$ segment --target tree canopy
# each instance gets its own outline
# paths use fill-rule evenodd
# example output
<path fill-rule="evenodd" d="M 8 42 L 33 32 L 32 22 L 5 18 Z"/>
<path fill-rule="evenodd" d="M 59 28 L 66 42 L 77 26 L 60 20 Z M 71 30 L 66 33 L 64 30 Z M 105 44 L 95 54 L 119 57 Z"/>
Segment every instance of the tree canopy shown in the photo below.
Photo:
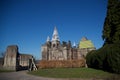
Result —
<path fill-rule="evenodd" d="M 107 12 L 103 28 L 103 34 L 102 36 L 105 41 L 103 47 L 102 47 L 99 49 L 95 51 L 93 51 L 89 53 L 88 54 L 86 57 L 86 61 L 88 65 L 88 67 L 89 67 L 105 70 L 111 72 L 117 73 L 120 74 L 120 0 L 108 0 L 108 3 Z"/>
<path fill-rule="evenodd" d="M 109 43 L 107 44 L 114 43 L 119 43 L 120 41 L 120 0 L 108 0 L 107 14 L 105 19 L 103 31 L 103 35 L 102 36 L 105 41 L 105 43 Z"/>

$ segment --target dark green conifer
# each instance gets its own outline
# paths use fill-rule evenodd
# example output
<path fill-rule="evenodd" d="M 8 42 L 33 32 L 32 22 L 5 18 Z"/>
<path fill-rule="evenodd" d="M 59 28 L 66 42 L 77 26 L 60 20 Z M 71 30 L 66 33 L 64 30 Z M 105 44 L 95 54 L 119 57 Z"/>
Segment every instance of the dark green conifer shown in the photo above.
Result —
<path fill-rule="evenodd" d="M 86 57 L 86 61 L 88 65 L 88 67 L 96 68 L 98 69 L 102 69 L 107 71 L 116 73 L 120 74 L 120 0 L 108 0 L 108 3 L 107 12 L 104 24 L 103 30 L 103 34 L 102 36 L 105 41 L 104 44 L 104 46 L 97 50 L 89 53 Z"/>
<path fill-rule="evenodd" d="M 119 43 L 120 41 L 120 0 L 108 0 L 107 14 L 105 19 L 103 31 L 103 35 L 102 36 L 105 41 L 105 43 L 111 44 L 112 43 Z"/>

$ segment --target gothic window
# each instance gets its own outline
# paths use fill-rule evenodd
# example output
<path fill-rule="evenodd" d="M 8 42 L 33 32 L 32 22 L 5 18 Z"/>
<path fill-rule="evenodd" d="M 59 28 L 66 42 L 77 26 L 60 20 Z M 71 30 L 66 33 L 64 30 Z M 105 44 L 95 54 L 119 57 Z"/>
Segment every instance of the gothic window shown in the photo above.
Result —
<path fill-rule="evenodd" d="M 53 47 L 55 47 L 55 44 L 53 44 Z"/>
<path fill-rule="evenodd" d="M 58 46 L 60 44 L 57 44 L 57 48 Z"/>

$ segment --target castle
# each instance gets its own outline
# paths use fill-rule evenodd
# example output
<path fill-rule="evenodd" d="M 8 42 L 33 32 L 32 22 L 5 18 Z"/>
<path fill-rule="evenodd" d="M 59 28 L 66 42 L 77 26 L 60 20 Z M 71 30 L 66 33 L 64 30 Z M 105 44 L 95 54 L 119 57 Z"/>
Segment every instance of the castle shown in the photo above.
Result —
<path fill-rule="evenodd" d="M 50 37 L 47 37 L 46 43 L 42 45 L 41 49 L 42 55 L 42 60 L 40 62 L 39 67 L 43 68 L 58 67 L 81 67 L 85 66 L 85 60 L 84 58 L 86 57 L 87 53 L 91 51 L 96 49 L 91 41 L 92 40 L 89 40 L 85 37 L 82 38 L 78 46 L 75 45 L 75 44 L 72 46 L 70 41 L 66 42 L 64 40 L 61 44 L 59 37 L 58 32 L 55 26 L 52 37 L 52 40 L 50 40 Z M 4 59 L 4 63 L 3 66 L 5 69 L 12 70 L 20 70 L 22 68 L 27 68 L 27 69 L 31 66 L 30 70 L 31 69 L 37 69 L 33 60 L 33 56 L 32 55 L 24 54 L 19 53 L 18 48 L 18 46 L 16 45 L 11 45 L 7 47 Z M 31 61 L 32 59 L 32 63 Z"/>
<path fill-rule="evenodd" d="M 90 39 L 89 41 L 87 38 L 83 37 L 80 42 L 78 46 L 75 45 L 75 44 L 72 46 L 70 41 L 67 42 L 63 41 L 61 45 L 61 43 L 59 37 L 58 32 L 55 26 L 52 37 L 52 40 L 50 40 L 50 37 L 47 37 L 46 43 L 42 45 L 41 50 L 42 56 L 42 60 L 48 60 L 46 61 L 55 60 L 78 60 L 85 57 L 87 54 L 89 52 L 96 49 Z"/>

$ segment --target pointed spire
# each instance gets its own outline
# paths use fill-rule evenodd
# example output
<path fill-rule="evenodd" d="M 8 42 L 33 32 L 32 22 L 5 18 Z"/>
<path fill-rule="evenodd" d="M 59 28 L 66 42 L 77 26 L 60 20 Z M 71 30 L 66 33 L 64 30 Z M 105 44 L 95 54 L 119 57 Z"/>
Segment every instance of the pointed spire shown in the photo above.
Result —
<path fill-rule="evenodd" d="M 59 37 L 58 32 L 56 26 L 55 26 L 52 38 L 52 41 L 59 41 Z"/>
<path fill-rule="evenodd" d="M 74 47 L 76 47 L 76 43 L 74 41 L 73 46 Z"/>
<path fill-rule="evenodd" d="M 50 37 L 48 36 L 46 41 L 49 42 L 50 41 Z"/>

